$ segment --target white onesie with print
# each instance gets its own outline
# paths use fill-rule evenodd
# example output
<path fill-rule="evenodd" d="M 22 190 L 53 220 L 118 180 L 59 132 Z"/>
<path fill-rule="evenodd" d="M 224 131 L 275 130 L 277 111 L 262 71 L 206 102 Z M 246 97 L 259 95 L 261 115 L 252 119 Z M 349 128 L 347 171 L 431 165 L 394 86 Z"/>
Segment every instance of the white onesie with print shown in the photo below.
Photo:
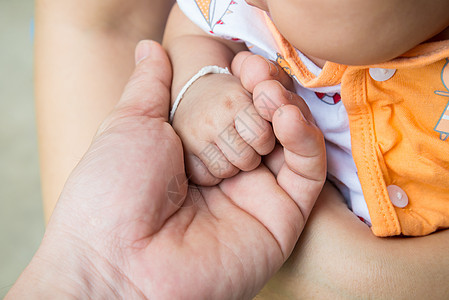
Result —
<path fill-rule="evenodd" d="M 325 135 L 328 167 L 328 177 L 340 190 L 353 212 L 369 224 L 370 218 L 367 206 L 364 199 L 360 183 L 357 174 L 357 170 L 351 154 L 351 143 L 348 118 L 344 105 L 340 100 L 340 85 L 310 89 L 304 87 L 295 79 L 295 89 L 297 94 L 303 98 L 309 107 L 318 126 Z M 276 62 L 279 49 L 265 21 L 266 13 L 257 8 L 250 6 L 243 0 L 178 0 L 178 5 L 185 15 L 203 30 L 214 36 L 245 43 L 252 53 L 263 56 Z M 304 65 L 317 77 L 322 70 L 300 52 L 296 50 Z"/>

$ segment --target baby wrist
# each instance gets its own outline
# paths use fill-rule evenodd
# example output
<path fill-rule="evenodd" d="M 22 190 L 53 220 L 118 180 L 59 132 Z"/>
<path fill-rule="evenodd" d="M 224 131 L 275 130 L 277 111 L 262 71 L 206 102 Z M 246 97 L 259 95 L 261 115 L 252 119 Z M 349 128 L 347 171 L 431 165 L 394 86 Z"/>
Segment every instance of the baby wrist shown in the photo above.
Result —
<path fill-rule="evenodd" d="M 176 111 L 184 95 L 190 86 L 196 81 L 200 78 L 206 75 L 211 74 L 226 74 L 231 75 L 231 74 L 228 69 L 229 68 L 224 68 L 217 66 L 205 66 L 190 79 L 182 88 L 173 104 L 170 112 L 169 119 L 170 124 L 172 124 L 174 117 Z"/>

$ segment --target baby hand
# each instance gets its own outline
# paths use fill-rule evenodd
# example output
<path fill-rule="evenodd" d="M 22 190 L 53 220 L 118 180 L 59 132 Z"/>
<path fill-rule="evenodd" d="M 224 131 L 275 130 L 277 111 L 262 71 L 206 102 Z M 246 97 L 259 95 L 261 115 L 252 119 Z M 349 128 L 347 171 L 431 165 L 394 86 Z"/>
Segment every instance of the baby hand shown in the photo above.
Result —
<path fill-rule="evenodd" d="M 209 74 L 199 79 L 186 91 L 174 117 L 173 126 L 183 143 L 186 170 L 192 182 L 202 185 L 214 185 L 220 182 L 222 178 L 227 178 L 237 174 L 239 170 L 248 171 L 255 169 L 261 163 L 261 155 L 266 155 L 273 150 L 275 143 L 274 135 L 270 123 L 259 115 L 253 104 L 252 97 L 243 87 L 237 77 L 225 74 Z"/>
<path fill-rule="evenodd" d="M 241 52 L 234 59 L 232 63 L 233 73 L 240 77 L 242 85 L 253 94 L 253 102 L 258 113 L 266 120 L 272 122 L 275 134 L 282 147 L 276 146 L 275 150 L 264 158 L 264 163 L 276 176 L 279 184 L 296 202 L 306 219 L 320 192 L 326 179 L 327 168 L 325 147 L 323 134 L 315 124 L 312 114 L 301 97 L 289 90 L 293 90 L 292 80 L 278 65 L 260 56 L 254 55 L 248 52 Z"/>

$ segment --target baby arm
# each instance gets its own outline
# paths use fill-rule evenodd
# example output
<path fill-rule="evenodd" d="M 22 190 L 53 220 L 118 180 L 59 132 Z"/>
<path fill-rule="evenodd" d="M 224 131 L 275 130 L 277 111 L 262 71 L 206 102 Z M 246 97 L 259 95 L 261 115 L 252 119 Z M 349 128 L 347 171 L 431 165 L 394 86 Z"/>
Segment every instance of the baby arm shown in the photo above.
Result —
<path fill-rule="evenodd" d="M 270 124 L 257 113 L 252 103 L 252 96 L 243 87 L 237 77 L 227 74 L 210 74 L 199 78 L 187 90 L 183 96 L 173 120 L 173 126 L 183 142 L 186 168 L 193 182 L 203 185 L 213 185 L 218 183 L 221 179 L 233 176 L 240 170 L 248 171 L 257 167 L 261 160 L 260 155 L 268 154 L 274 148 L 275 140 Z M 173 67 L 172 104 L 184 85 L 200 70 L 206 66 L 217 66 L 230 69 L 230 63 L 237 52 L 246 49 L 244 45 L 224 40 L 218 39 L 208 35 L 195 25 L 175 6 L 170 15 L 164 38 L 164 44 L 171 58 Z"/>

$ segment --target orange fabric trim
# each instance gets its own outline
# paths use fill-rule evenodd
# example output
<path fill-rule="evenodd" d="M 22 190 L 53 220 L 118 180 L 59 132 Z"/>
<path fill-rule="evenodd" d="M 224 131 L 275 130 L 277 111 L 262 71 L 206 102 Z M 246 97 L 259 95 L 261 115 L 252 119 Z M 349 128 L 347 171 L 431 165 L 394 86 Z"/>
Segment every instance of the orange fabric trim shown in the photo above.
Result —
<path fill-rule="evenodd" d="M 409 235 L 425 235 L 441 228 L 449 228 L 449 160 L 446 155 L 449 151 L 449 142 L 440 141 L 439 134 L 430 126 L 443 112 L 449 93 L 442 84 L 440 77 L 436 76 L 449 54 L 449 41 L 445 41 L 421 44 L 396 59 L 387 62 L 369 66 L 346 66 L 327 62 L 319 75 L 315 76 L 304 66 L 295 49 L 278 31 L 270 18 L 266 15 L 266 22 L 279 48 L 286 70 L 306 88 L 312 88 L 342 84 L 341 95 L 348 115 L 351 134 L 352 152 L 359 173 L 359 177 L 370 214 L 373 233 L 378 236 Z M 391 184 L 399 184 L 411 195 L 409 204 L 405 209 L 394 207 L 389 198 L 387 186 Z M 398 69 L 393 80 L 385 82 L 374 82 L 369 75 L 369 68 Z M 418 164 L 420 169 L 416 171 L 413 164 Z M 414 81 L 427 75 L 423 81 Z M 418 177 L 414 173 L 422 173 Z M 425 150 L 430 153 L 421 153 Z"/>
<path fill-rule="evenodd" d="M 341 78 L 347 67 L 339 64 L 328 62 L 325 65 L 320 75 L 317 77 L 313 74 L 304 66 L 299 57 L 296 50 L 282 35 L 277 29 L 269 17 L 265 15 L 266 22 L 277 44 L 280 49 L 280 53 L 287 62 L 291 70 L 292 75 L 294 75 L 305 88 L 314 88 L 324 86 L 331 86 L 340 84 Z"/>
<path fill-rule="evenodd" d="M 353 113 L 348 114 L 351 136 L 352 150 L 353 157 L 359 171 L 358 175 L 370 214 L 372 226 L 371 229 L 375 235 L 383 237 L 397 235 L 401 234 L 401 228 L 394 208 L 391 202 L 384 182 L 382 173 L 379 167 L 379 162 L 375 146 L 376 142 L 371 108 L 368 104 L 366 99 L 365 82 L 365 77 L 364 73 L 354 69 L 345 74 L 341 85 L 347 87 L 341 91 L 342 101 L 344 101 L 345 107 L 350 106 L 349 110 L 353 110 Z M 352 101 L 345 101 L 349 99 Z"/>

